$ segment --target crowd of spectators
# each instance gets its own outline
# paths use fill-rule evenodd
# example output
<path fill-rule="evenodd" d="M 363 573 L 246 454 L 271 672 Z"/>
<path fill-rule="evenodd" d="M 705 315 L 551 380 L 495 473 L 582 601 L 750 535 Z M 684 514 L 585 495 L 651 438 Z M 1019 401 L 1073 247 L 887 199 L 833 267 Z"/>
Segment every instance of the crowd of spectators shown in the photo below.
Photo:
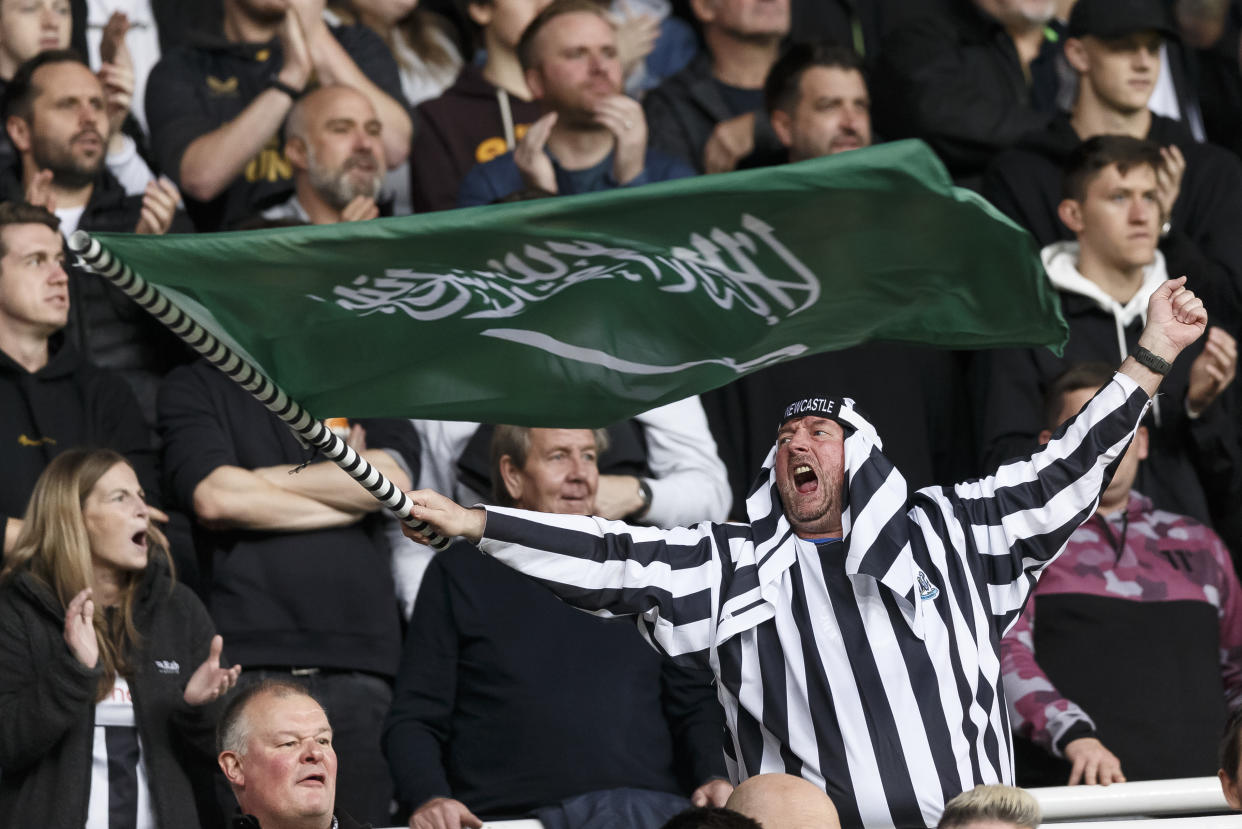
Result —
<path fill-rule="evenodd" d="M 927 141 L 958 184 L 975 190 L 1034 237 L 1071 334 L 1063 358 L 1041 348 L 960 352 L 878 342 L 772 365 L 722 388 L 589 431 L 420 420 L 357 420 L 345 426 L 348 443 L 402 488 L 433 488 L 459 500 L 601 516 L 665 528 L 745 517 L 745 498 L 773 441 L 773 406 L 816 386 L 859 401 L 913 489 L 978 476 L 1047 442 L 1135 347 L 1151 292 L 1182 273 L 1210 312 L 1210 332 L 1174 362 L 1157 403 L 1091 518 L 1073 536 L 1001 646 L 1021 784 L 1100 783 L 1215 773 L 1218 737 L 1235 711 L 1222 783 L 1237 806 L 1237 714 L 1242 698 L 1242 403 L 1235 380 L 1242 298 L 1242 0 L 0 0 L 0 460 L 1 563 L 35 543 L 23 517 L 36 482 L 57 456 L 77 447 L 108 447 L 138 484 L 173 563 L 157 565 L 200 596 L 225 649 L 242 685 L 294 678 L 331 713 L 340 809 L 365 822 L 445 829 L 537 813 L 548 828 L 584 826 L 605 810 L 654 829 L 692 803 L 705 826 L 717 817 L 731 794 L 711 676 L 662 660 L 629 628 L 571 612 L 538 587 L 464 545 L 435 556 L 402 536 L 395 520 L 339 469 L 299 443 L 280 421 L 110 286 L 67 259 L 62 240 L 76 229 L 161 235 L 356 221 L 606 190 L 807 161 L 907 137 Z M 20 671 L 0 681 L 0 816 L 31 815 L 21 786 L 53 779 L 10 723 Z M 789 780 L 774 780 L 740 800 L 796 805 Z M 204 822 L 231 797 L 221 777 L 214 797 L 195 792 Z M 34 591 L 65 613 L 73 596 L 55 584 Z M 81 768 L 117 757 L 99 736 Z M 94 700 L 112 705 L 121 658 Z M 0 594 L 18 589 L 9 565 Z"/>

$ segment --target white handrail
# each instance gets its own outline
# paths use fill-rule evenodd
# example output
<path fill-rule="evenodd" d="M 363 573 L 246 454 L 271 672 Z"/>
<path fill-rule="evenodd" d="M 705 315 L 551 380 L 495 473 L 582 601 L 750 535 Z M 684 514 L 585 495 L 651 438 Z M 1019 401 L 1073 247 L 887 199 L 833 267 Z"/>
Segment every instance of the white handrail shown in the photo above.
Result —
<path fill-rule="evenodd" d="M 1045 820 L 1077 819 L 1110 816 L 1144 816 L 1211 812 L 1229 810 L 1218 780 L 1215 776 L 1138 782 L 1117 783 L 1108 786 L 1086 785 L 1027 789 L 1039 802 Z M 1233 818 L 1235 825 L 1242 825 L 1242 818 Z"/>
<path fill-rule="evenodd" d="M 1238 829 L 1242 824 L 1242 815 L 1225 815 L 1154 819 L 1124 820 L 1108 820 L 1081 822 L 1068 822 L 1042 823 L 1043 829 Z"/>

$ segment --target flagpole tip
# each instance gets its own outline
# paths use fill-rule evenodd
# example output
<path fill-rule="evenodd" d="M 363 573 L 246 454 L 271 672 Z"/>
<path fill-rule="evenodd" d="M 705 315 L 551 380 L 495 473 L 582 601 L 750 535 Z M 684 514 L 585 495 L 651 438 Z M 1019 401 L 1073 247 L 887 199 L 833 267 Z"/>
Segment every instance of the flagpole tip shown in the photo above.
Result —
<path fill-rule="evenodd" d="M 93 241 L 91 236 L 86 231 L 78 229 L 74 231 L 70 236 L 68 242 L 70 250 L 76 254 L 81 254 L 87 251 Z"/>

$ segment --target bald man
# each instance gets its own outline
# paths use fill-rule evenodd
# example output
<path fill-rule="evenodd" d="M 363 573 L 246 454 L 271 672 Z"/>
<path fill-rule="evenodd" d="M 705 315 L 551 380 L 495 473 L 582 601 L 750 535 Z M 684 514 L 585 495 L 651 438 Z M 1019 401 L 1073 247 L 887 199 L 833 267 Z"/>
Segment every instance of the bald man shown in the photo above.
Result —
<path fill-rule="evenodd" d="M 353 88 L 341 85 L 330 85 L 318 89 L 301 98 L 292 109 L 286 122 L 284 152 L 294 171 L 295 194 L 290 200 L 264 212 L 264 218 L 300 221 L 316 225 L 372 219 L 379 215 L 376 200 L 384 180 L 385 160 L 381 121 L 368 98 Z"/>
<path fill-rule="evenodd" d="M 750 817 L 765 827 L 776 829 L 841 829 L 836 807 L 823 789 L 800 777 L 788 774 L 770 773 L 749 778 L 738 785 L 726 803 L 726 808 Z"/>

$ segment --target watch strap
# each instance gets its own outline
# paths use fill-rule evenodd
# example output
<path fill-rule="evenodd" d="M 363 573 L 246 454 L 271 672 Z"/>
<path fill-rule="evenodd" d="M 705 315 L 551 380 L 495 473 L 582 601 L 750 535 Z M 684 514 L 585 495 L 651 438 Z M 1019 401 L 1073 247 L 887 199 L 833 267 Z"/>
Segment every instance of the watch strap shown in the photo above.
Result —
<path fill-rule="evenodd" d="M 305 94 L 305 89 L 301 90 L 296 89 L 282 81 L 275 74 L 268 80 L 268 87 L 278 90 L 286 94 L 295 102 L 301 98 Z"/>
<path fill-rule="evenodd" d="M 1131 356 L 1139 363 L 1154 372 L 1163 376 L 1167 375 L 1172 366 L 1170 362 L 1160 357 L 1141 345 L 1136 347 Z"/>

